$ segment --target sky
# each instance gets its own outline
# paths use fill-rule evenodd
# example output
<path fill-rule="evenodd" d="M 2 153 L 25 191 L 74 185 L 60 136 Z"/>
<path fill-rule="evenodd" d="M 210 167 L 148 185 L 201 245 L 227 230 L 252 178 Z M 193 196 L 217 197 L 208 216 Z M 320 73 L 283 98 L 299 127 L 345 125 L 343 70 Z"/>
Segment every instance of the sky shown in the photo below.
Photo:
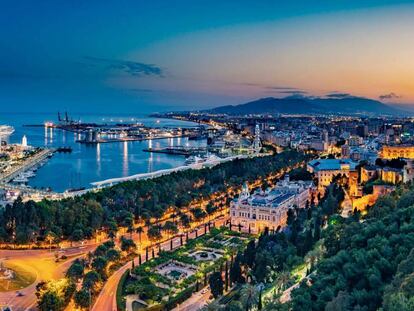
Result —
<path fill-rule="evenodd" d="M 382 0 L 247 1 L 241 0 L 155 1 L 129 0 L 107 1 L 56 0 L 28 1 L 0 0 L 0 112 L 47 112 L 59 110 L 78 112 L 125 112 L 144 113 L 169 110 L 198 109 L 231 104 L 240 104 L 260 97 L 321 96 L 332 93 L 349 94 L 381 100 L 387 103 L 414 104 L 414 1 Z"/>

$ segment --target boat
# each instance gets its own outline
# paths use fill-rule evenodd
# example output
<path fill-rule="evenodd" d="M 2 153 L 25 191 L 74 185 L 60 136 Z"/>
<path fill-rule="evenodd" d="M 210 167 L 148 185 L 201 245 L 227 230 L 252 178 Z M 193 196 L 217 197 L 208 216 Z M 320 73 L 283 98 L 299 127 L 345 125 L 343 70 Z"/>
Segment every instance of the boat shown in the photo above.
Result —
<path fill-rule="evenodd" d="M 0 125 L 0 137 L 9 136 L 14 133 L 15 130 L 14 129 L 12 126 L 4 125 Z"/>
<path fill-rule="evenodd" d="M 28 178 L 24 176 L 18 175 L 20 176 L 15 177 L 13 180 L 14 183 L 26 183 L 28 182 Z"/>
<path fill-rule="evenodd" d="M 185 165 L 200 164 L 206 161 L 202 158 L 197 156 L 191 156 L 187 158 L 185 162 Z"/>

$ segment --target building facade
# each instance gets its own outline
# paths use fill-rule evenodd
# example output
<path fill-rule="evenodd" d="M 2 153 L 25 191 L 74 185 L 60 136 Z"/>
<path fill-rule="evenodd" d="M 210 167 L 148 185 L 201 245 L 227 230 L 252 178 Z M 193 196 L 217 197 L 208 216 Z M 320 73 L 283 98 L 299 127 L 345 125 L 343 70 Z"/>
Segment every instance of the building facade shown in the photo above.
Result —
<path fill-rule="evenodd" d="M 277 228 L 285 226 L 287 219 L 287 213 L 289 209 L 294 207 L 303 208 L 306 206 L 306 202 L 310 201 L 311 193 L 313 186 L 312 182 L 308 181 L 299 181 L 291 182 L 288 177 L 278 183 L 274 188 L 263 191 L 257 191 L 251 195 L 248 190 L 247 184 L 245 185 L 239 197 L 231 202 L 230 209 L 231 222 L 233 226 L 240 226 L 243 231 L 249 231 L 253 233 L 258 233 L 264 231 L 266 227 L 272 230 L 276 230 Z"/>
<path fill-rule="evenodd" d="M 314 174 L 318 182 L 318 188 L 323 188 L 330 185 L 334 177 L 338 175 L 344 175 L 349 178 L 354 176 L 357 171 L 356 169 L 357 163 L 349 159 L 317 159 L 309 162 L 307 166 L 308 171 Z"/>
<path fill-rule="evenodd" d="M 383 145 L 379 153 L 379 157 L 383 159 L 394 159 L 401 158 L 414 159 L 414 146 L 412 145 Z"/>

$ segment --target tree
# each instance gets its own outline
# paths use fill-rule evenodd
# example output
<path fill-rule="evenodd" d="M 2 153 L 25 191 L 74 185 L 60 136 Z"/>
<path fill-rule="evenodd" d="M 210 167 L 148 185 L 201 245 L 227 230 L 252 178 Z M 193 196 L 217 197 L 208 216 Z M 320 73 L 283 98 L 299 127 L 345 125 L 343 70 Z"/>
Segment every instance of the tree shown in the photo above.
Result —
<path fill-rule="evenodd" d="M 211 274 L 209 278 L 209 283 L 212 294 L 214 298 L 216 298 L 222 295 L 224 290 L 224 283 L 220 272 L 215 272 Z"/>
<path fill-rule="evenodd" d="M 83 285 L 84 289 L 85 288 L 94 290 L 96 285 L 101 281 L 101 276 L 95 271 L 90 271 L 87 273 L 86 274 L 84 278 Z"/>
<path fill-rule="evenodd" d="M 254 240 L 250 240 L 244 252 L 244 261 L 248 267 L 249 266 L 251 269 L 253 266 L 256 254 L 256 249 L 255 242 Z"/>
<path fill-rule="evenodd" d="M 130 252 L 136 249 L 136 245 L 134 241 L 130 239 L 128 239 L 124 237 L 122 237 L 121 240 L 121 250 L 126 252 Z"/>
<path fill-rule="evenodd" d="M 64 302 L 62 298 L 63 297 L 60 297 L 56 291 L 46 291 L 41 297 L 38 301 L 38 307 L 40 311 L 62 311 L 64 307 Z"/>
<path fill-rule="evenodd" d="M 151 226 L 148 230 L 147 232 L 148 238 L 152 243 L 155 243 L 163 238 L 162 237 L 161 231 L 159 226 Z"/>
<path fill-rule="evenodd" d="M 245 282 L 244 278 L 242 274 L 241 267 L 242 255 L 239 253 L 238 253 L 230 269 L 230 279 L 232 283 L 243 283 Z"/>
<path fill-rule="evenodd" d="M 81 262 L 77 259 L 69 268 L 66 273 L 66 277 L 70 278 L 76 281 L 83 277 L 84 270 L 84 266 L 80 263 Z"/>
<path fill-rule="evenodd" d="M 187 228 L 189 228 L 190 227 L 191 219 L 187 214 L 183 213 L 184 214 L 181 214 L 180 218 L 180 222 L 182 226 L 182 227 Z"/>
<path fill-rule="evenodd" d="M 119 251 L 118 251 L 114 249 L 109 249 L 111 250 L 108 250 L 106 254 L 106 258 L 110 261 L 115 262 L 117 262 L 120 258 L 121 257 Z"/>
<path fill-rule="evenodd" d="M 142 234 L 144 231 L 142 227 L 140 226 L 138 227 L 137 227 L 136 231 L 138 235 L 139 239 L 139 243 L 141 243 L 141 238 Z"/>
<path fill-rule="evenodd" d="M 168 221 L 164 224 L 163 229 L 169 236 L 174 235 L 178 233 L 178 229 L 174 222 L 170 222 L 172 221 Z"/>
<path fill-rule="evenodd" d="M 74 296 L 74 300 L 77 307 L 84 309 L 89 308 L 91 300 L 90 293 L 89 291 L 85 289 L 80 289 L 82 290 L 77 291 Z"/>
<path fill-rule="evenodd" d="M 95 258 L 92 263 L 92 268 L 95 269 L 104 279 L 106 276 L 106 268 L 108 263 L 106 258 L 104 257 L 99 256 Z"/>
<path fill-rule="evenodd" d="M 198 207 L 197 208 L 193 208 L 191 211 L 192 215 L 193 214 L 195 221 L 200 221 L 204 218 L 205 218 L 207 214 L 206 213 L 204 210 Z"/>
<path fill-rule="evenodd" d="M 258 292 L 255 286 L 248 284 L 244 284 L 241 290 L 241 295 L 244 306 L 246 311 L 248 311 L 252 309 L 257 305 L 258 301 Z"/>
<path fill-rule="evenodd" d="M 348 311 L 352 310 L 351 307 L 351 299 L 352 299 L 348 293 L 343 291 L 340 291 L 336 297 L 332 300 L 326 304 L 325 311 Z"/>

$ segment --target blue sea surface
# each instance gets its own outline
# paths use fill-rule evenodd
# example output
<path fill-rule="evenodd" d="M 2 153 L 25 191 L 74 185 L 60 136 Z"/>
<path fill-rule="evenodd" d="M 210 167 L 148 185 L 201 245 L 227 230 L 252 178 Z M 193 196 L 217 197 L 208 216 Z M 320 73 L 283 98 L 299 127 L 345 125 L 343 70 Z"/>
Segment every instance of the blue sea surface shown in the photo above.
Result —
<path fill-rule="evenodd" d="M 7 113 L 0 113 L 0 125 L 12 125 L 16 130 L 8 139 L 8 143 L 20 143 L 24 134 L 27 138 L 28 145 L 35 146 L 56 147 L 69 146 L 73 149 L 72 153 L 55 153 L 50 160 L 36 172 L 36 176 L 30 179 L 29 185 L 33 187 L 42 188 L 50 187 L 52 190 L 60 192 L 70 189 L 85 187 L 91 187 L 90 183 L 111 178 L 119 177 L 176 167 L 184 164 L 186 157 L 178 155 L 156 154 L 144 152 L 143 149 L 148 148 L 150 143 L 154 147 L 160 147 L 184 145 L 193 146 L 206 145 L 205 140 L 197 141 L 190 141 L 186 138 L 176 138 L 145 141 L 106 143 L 94 145 L 77 144 L 78 134 L 61 130 L 41 127 L 28 127 L 24 125 L 44 124 L 45 121 L 57 122 L 57 115 L 49 114 Z M 156 119 L 138 115 L 90 115 L 82 116 L 81 122 L 111 123 L 130 122 L 139 122 L 147 126 L 168 127 L 193 127 L 198 125 L 190 122 L 167 119 Z"/>

